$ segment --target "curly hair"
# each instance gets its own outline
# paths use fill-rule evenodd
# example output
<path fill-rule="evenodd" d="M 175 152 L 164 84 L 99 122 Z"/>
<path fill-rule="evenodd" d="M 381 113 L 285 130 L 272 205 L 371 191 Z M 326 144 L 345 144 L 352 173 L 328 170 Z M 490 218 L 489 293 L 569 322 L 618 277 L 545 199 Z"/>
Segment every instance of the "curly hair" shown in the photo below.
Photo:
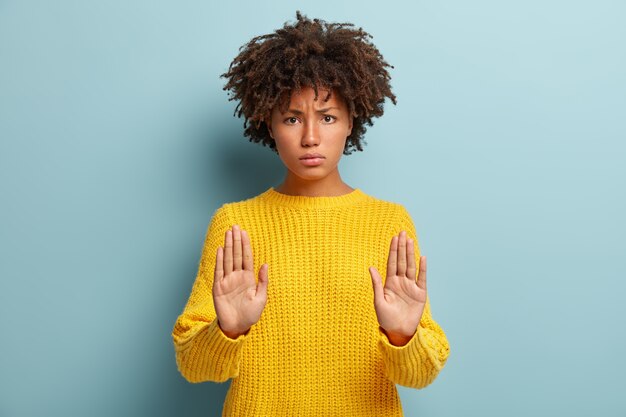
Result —
<path fill-rule="evenodd" d="M 332 91 L 336 91 L 345 101 L 353 121 L 352 133 L 347 138 L 343 153 L 348 156 L 355 149 L 362 152 L 366 125 L 373 126 L 372 118 L 383 116 L 385 97 L 389 97 L 395 106 L 397 101 L 389 83 L 390 77 L 386 67 L 395 68 L 386 62 L 378 50 L 367 38 L 373 36 L 359 28 L 354 30 L 352 23 L 328 23 L 320 19 L 309 19 L 297 10 L 296 14 L 297 22 L 291 26 L 285 23 L 283 27 L 272 33 L 255 37 L 239 48 L 239 53 L 230 64 L 228 71 L 219 77 L 229 79 L 222 90 L 231 90 L 229 100 L 239 100 L 233 115 L 244 116 L 244 134 L 249 140 L 269 147 L 277 153 L 276 145 L 269 133 L 266 121 L 270 120 L 271 111 L 277 104 L 282 113 L 286 111 L 293 91 L 307 86 L 315 89 L 315 100 L 318 96 L 318 87 L 329 91 L 324 101 L 330 99 Z"/>

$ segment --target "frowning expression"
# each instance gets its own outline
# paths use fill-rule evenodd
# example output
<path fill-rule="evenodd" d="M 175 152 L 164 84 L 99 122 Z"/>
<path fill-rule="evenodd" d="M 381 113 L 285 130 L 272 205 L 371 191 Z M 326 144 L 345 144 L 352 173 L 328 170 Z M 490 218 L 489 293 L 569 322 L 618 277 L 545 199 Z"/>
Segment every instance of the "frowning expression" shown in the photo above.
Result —
<path fill-rule="evenodd" d="M 352 129 L 352 120 L 345 102 L 341 96 L 333 90 L 331 97 L 328 101 L 323 101 L 327 94 L 328 90 L 318 89 L 318 96 L 315 100 L 315 90 L 311 87 L 305 87 L 301 90 L 293 92 L 287 111 L 283 114 L 277 105 L 271 112 L 271 120 L 268 124 L 270 136 L 274 139 L 279 156 L 291 175 L 295 175 L 304 180 L 317 180 L 336 173 L 347 139 Z"/>

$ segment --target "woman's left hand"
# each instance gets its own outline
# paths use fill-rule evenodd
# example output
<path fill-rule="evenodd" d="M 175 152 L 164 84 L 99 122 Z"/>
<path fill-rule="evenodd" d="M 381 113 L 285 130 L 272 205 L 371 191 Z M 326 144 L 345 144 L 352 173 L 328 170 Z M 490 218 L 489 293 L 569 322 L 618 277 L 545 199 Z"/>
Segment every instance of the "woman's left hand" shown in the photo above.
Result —
<path fill-rule="evenodd" d="M 420 256 L 419 275 L 416 280 L 416 268 L 414 244 L 413 240 L 407 237 L 405 231 L 401 231 L 399 235 L 392 238 L 389 253 L 387 268 L 387 275 L 384 287 L 379 273 L 373 265 L 369 269 L 372 280 L 374 292 L 374 304 L 379 324 L 392 344 L 400 346 L 406 344 L 413 336 L 419 324 L 426 302 L 426 256 Z"/>

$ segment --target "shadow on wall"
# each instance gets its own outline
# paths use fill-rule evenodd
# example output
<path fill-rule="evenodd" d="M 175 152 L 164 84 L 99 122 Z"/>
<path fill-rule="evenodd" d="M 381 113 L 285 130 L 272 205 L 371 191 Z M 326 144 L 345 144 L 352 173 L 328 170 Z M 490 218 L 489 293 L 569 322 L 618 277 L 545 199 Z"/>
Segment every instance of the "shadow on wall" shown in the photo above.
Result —
<path fill-rule="evenodd" d="M 192 200 L 192 204 L 201 204 L 203 210 L 209 200 L 215 209 L 224 203 L 243 200 L 259 194 L 271 186 L 277 186 L 284 178 L 285 168 L 278 156 L 270 148 L 251 142 L 243 136 L 243 120 L 235 118 L 231 120 L 210 120 L 198 130 L 198 135 L 185 143 L 192 143 L 188 153 L 189 163 L 186 168 L 193 191 L 201 194 L 201 198 Z M 159 324 L 162 328 L 164 342 L 158 347 L 159 353 L 153 356 L 156 360 L 151 385 L 147 387 L 145 408 L 140 414 L 156 417 L 186 416 L 221 417 L 224 399 L 232 381 L 222 383 L 208 382 L 194 384 L 187 382 L 177 370 L 171 333 L 175 320 L 184 308 L 197 273 L 199 248 L 195 240 L 187 245 L 190 255 L 181 258 L 185 264 L 163 266 L 173 276 L 181 276 L 180 280 L 169 280 L 172 284 L 165 293 L 163 313 Z M 208 226 L 213 207 L 207 209 L 206 227 Z"/>
<path fill-rule="evenodd" d="M 243 136 L 243 121 L 235 118 L 233 123 L 223 124 L 221 129 L 216 132 L 214 128 L 206 132 L 205 141 L 207 146 L 199 152 L 202 156 L 207 169 L 205 177 L 207 184 L 211 184 L 211 189 L 206 191 L 213 201 L 231 202 L 246 199 L 259 194 L 271 186 L 277 186 L 284 178 L 285 168 L 278 155 L 268 147 L 257 143 L 250 142 L 248 138 Z"/>

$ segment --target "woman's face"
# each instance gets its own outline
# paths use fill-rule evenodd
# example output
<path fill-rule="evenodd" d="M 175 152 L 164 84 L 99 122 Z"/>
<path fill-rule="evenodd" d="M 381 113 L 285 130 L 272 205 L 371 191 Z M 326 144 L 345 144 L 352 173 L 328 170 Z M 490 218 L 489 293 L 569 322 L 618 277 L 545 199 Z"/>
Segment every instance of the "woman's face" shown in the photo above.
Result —
<path fill-rule="evenodd" d="M 352 120 L 347 107 L 343 99 L 334 91 L 329 101 L 323 102 L 328 90 L 318 89 L 318 99 L 314 101 L 315 93 L 313 87 L 305 87 L 300 91 L 294 91 L 287 112 L 281 113 L 278 105 L 274 107 L 268 127 L 271 137 L 274 139 L 279 156 L 289 171 L 287 175 L 294 175 L 304 180 L 317 180 L 325 178 L 330 174 L 334 175 L 338 174 L 338 164 L 343 152 L 347 137 L 351 134 Z M 320 157 L 310 158 L 305 154 L 316 154 Z"/>

